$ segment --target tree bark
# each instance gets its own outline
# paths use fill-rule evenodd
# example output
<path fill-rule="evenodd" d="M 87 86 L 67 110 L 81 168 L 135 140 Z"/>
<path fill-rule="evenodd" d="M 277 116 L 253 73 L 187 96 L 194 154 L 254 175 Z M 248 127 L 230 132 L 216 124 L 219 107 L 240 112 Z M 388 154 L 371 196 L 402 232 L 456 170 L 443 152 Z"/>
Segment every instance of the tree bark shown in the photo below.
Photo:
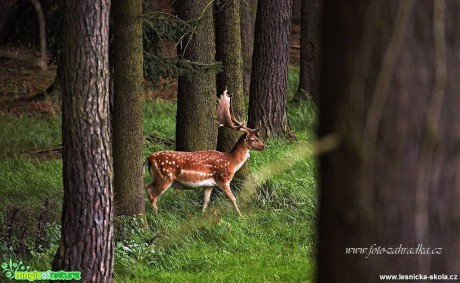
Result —
<path fill-rule="evenodd" d="M 249 97 L 249 91 L 251 79 L 252 59 L 253 54 L 254 36 L 254 28 L 256 15 L 257 5 L 257 0 L 248 0 L 244 1 L 241 1 L 240 12 L 241 41 L 244 71 L 243 83 L 244 85 L 244 95 Z"/>
<path fill-rule="evenodd" d="M 218 94 L 222 93 L 226 87 L 231 95 L 231 109 L 235 117 L 240 121 L 245 120 L 245 113 L 243 89 L 243 63 L 241 51 L 240 16 L 239 8 L 240 4 L 240 0 L 223 0 L 216 3 L 215 9 L 216 51 L 216 60 L 221 61 L 223 65 L 223 71 L 217 74 L 217 86 Z M 220 127 L 218 131 L 217 150 L 222 151 L 230 151 L 237 141 L 241 133 L 232 129 Z M 239 169 L 236 175 L 236 179 L 244 179 L 249 173 L 249 167 L 247 163 Z"/>
<path fill-rule="evenodd" d="M 321 195 L 319 234 L 319 282 L 380 282 L 379 274 L 456 274 L 460 269 L 460 207 L 458 203 L 460 196 L 460 153 L 457 146 L 460 139 L 460 87 L 457 81 L 460 74 L 460 26 L 456 25 L 460 3 L 455 1 L 377 1 L 362 0 L 355 3 L 353 9 L 343 1 L 324 1 L 324 21 L 320 115 L 320 136 L 337 132 L 342 138 L 342 144 L 338 149 L 321 157 L 320 169 Z M 369 254 L 346 254 L 346 248 L 369 248 L 412 248 L 413 254 Z M 421 247 L 435 249 L 435 254 L 422 254 Z"/>
<path fill-rule="evenodd" d="M 113 79 L 114 88 L 113 137 L 114 177 L 115 195 L 115 209 L 117 215 L 139 215 L 145 213 L 142 164 L 143 156 L 143 103 L 142 92 L 143 70 L 142 23 L 142 0 L 133 1 L 114 1 L 112 7 L 114 24 L 113 61 L 114 74 Z"/>
<path fill-rule="evenodd" d="M 321 32 L 320 28 L 321 16 L 322 0 L 302 0 L 302 14 L 301 21 L 300 64 L 299 86 L 294 98 L 297 101 L 313 98 L 314 101 L 318 101 L 320 78 L 319 80 L 320 70 L 320 38 Z"/>
<path fill-rule="evenodd" d="M 176 126 L 176 150 L 187 151 L 208 150 L 216 148 L 217 133 L 216 120 L 216 83 L 215 74 L 210 72 L 179 77 L 178 82 Z M 193 34 L 185 38 L 179 47 L 178 54 L 187 60 L 209 64 L 214 62 L 215 50 L 215 43 L 214 24 L 212 2 L 205 0 L 194 1 L 188 0 L 178 0 L 176 3 L 176 9 L 180 18 L 185 20 L 196 19 L 202 17 Z"/>
<path fill-rule="evenodd" d="M 260 120 L 261 124 L 262 136 L 267 137 L 283 136 L 291 134 L 287 118 L 287 85 L 289 58 L 289 45 L 292 5 L 292 0 L 284 0 L 282 1 L 270 0 L 258 2 L 258 6 L 255 29 L 255 37 L 250 92 L 248 125 L 253 128 Z"/>
<path fill-rule="evenodd" d="M 302 5 L 304 0 L 293 0 L 292 9 L 292 22 L 295 23 L 299 24 L 299 23 L 301 20 L 302 15 L 301 8 Z"/>
<path fill-rule="evenodd" d="M 113 198 L 111 146 L 108 129 L 109 78 L 108 65 L 108 34 L 110 1 L 102 0 L 90 2 L 75 0 L 65 2 L 64 47 L 64 64 L 62 114 L 63 118 L 62 130 L 63 142 L 63 177 L 64 193 L 61 238 L 53 265 L 53 270 L 80 271 L 82 282 L 111 282 L 113 271 Z"/>

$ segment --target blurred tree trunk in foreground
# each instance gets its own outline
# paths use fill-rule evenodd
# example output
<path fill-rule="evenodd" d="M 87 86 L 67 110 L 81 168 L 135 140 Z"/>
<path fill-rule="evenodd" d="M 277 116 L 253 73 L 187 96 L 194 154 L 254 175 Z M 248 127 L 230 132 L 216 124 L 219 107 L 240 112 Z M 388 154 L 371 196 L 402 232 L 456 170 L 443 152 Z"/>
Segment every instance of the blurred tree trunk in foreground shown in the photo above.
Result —
<path fill-rule="evenodd" d="M 187 151 L 208 150 L 216 148 L 217 133 L 216 120 L 216 85 L 215 74 L 212 72 L 204 72 L 202 73 L 179 77 L 178 82 L 177 104 L 176 127 L 176 150 Z M 178 55 L 190 61 L 210 64 L 214 62 L 215 48 L 215 42 L 213 9 L 212 2 L 205 0 L 176 0 L 175 5 L 179 17 L 184 20 L 196 19 L 202 17 L 193 34 L 185 37 L 179 47 Z"/>
<path fill-rule="evenodd" d="M 255 31 L 253 61 L 250 90 L 249 109 L 248 126 L 253 128 L 261 121 L 261 134 L 265 137 L 285 136 L 291 134 L 287 118 L 287 86 L 289 59 L 289 43 L 291 22 L 292 4 L 292 0 L 284 0 L 280 1 L 272 0 L 258 1 Z"/>
<path fill-rule="evenodd" d="M 82 282 L 112 282 L 114 253 L 113 238 L 113 207 L 112 160 L 111 145 L 108 126 L 109 91 L 108 46 L 109 15 L 110 1 L 104 0 L 91 1 L 69 0 L 64 3 L 65 22 L 64 27 L 63 58 L 64 62 L 62 114 L 63 162 L 63 177 L 64 195 L 62 217 L 61 239 L 53 264 L 53 270 L 80 271 Z"/>
<path fill-rule="evenodd" d="M 460 136 L 460 86 L 457 82 L 460 75 L 460 31 L 459 20 L 460 2 L 439 0 L 403 1 L 360 0 L 352 8 L 345 1 L 325 0 L 322 64 L 320 137 L 337 132 L 342 138 L 341 147 L 321 157 L 321 197 L 319 235 L 319 282 L 380 282 L 378 274 L 457 274 L 460 269 L 460 152 L 457 147 Z M 356 255 L 346 254 L 346 248 L 370 248 L 375 244 L 374 248 L 413 248 L 412 253 L 423 252 L 431 254 L 372 254 Z M 436 249 L 434 255 L 425 248 Z"/>
<path fill-rule="evenodd" d="M 239 12 L 240 4 L 240 0 L 224 0 L 215 4 L 216 50 L 216 60 L 221 61 L 223 65 L 223 71 L 217 74 L 217 87 L 219 96 L 227 86 L 229 94 L 233 94 L 231 101 L 232 111 L 235 117 L 240 121 L 245 119 L 245 113 L 243 89 L 243 63 L 241 51 L 241 42 Z M 230 151 L 242 133 L 229 128 L 219 127 L 218 134 L 217 150 L 222 151 Z M 245 163 L 236 174 L 236 179 L 242 179 L 249 174 L 249 170 L 248 163 Z"/>
<path fill-rule="evenodd" d="M 139 215 L 145 213 L 142 161 L 143 157 L 143 103 L 142 92 L 143 70 L 142 23 L 142 0 L 133 1 L 114 1 L 112 7 L 114 27 L 113 56 L 113 62 L 114 74 L 113 79 L 114 93 L 113 136 L 114 179 L 116 212 L 117 215 Z"/>

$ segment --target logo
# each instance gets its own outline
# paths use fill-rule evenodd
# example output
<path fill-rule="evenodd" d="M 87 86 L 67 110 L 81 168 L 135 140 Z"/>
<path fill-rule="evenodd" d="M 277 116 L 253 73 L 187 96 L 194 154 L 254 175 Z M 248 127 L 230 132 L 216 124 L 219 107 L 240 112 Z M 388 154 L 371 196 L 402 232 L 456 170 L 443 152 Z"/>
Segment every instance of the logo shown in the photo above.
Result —
<path fill-rule="evenodd" d="M 75 271 L 53 271 L 49 270 L 45 271 L 38 271 L 36 270 L 30 271 L 30 266 L 26 265 L 21 261 L 15 262 L 10 259 L 9 262 L 4 262 L 0 265 L 7 279 L 14 280 L 19 280 L 23 281 L 26 280 L 30 281 L 49 280 L 81 280 L 81 272 Z"/>

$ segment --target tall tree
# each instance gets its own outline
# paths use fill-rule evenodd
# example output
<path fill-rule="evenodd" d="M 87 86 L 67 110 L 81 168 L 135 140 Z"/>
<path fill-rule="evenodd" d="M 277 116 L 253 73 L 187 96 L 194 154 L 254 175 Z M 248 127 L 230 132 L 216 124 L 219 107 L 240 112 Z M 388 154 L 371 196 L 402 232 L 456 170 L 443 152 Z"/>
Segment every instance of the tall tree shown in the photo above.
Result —
<path fill-rule="evenodd" d="M 113 117 L 113 142 L 114 176 L 116 215 L 137 215 L 145 213 L 142 163 L 143 155 L 143 105 L 142 92 L 143 70 L 142 27 L 142 0 L 132 1 L 114 1 L 112 6 L 114 27 L 113 56 L 113 78 L 114 94 Z"/>
<path fill-rule="evenodd" d="M 301 20 L 301 7 L 303 4 L 302 2 L 305 0 L 293 0 L 292 7 L 292 20 L 293 22 L 298 24 Z"/>
<path fill-rule="evenodd" d="M 113 268 L 113 197 L 111 143 L 108 128 L 109 83 L 108 60 L 108 37 L 110 0 L 85 1 L 74 0 L 64 2 L 65 21 L 64 25 L 63 60 L 64 60 L 62 113 L 63 117 L 62 129 L 63 145 L 63 175 L 64 195 L 62 217 L 61 239 L 53 265 L 53 270 L 81 271 L 82 282 L 108 282 L 112 280 Z"/>
<path fill-rule="evenodd" d="M 200 72 L 199 74 L 195 74 L 179 77 L 178 82 L 176 128 L 176 146 L 177 150 L 190 151 L 215 149 L 217 136 L 216 121 L 216 85 L 215 74 L 211 72 Z M 187 20 L 194 19 L 200 19 L 198 24 L 192 34 L 185 38 L 179 47 L 178 54 L 185 59 L 206 64 L 214 63 L 215 49 L 214 21 L 213 14 L 212 3 L 207 0 L 199 0 L 195 1 L 187 0 L 178 0 L 175 4 L 178 15 L 181 19 Z"/>
<path fill-rule="evenodd" d="M 316 101 L 318 101 L 319 90 L 320 60 L 320 33 L 321 35 L 320 26 L 321 16 L 322 0 L 302 0 L 301 13 L 301 21 L 300 64 L 299 87 L 293 99 L 298 101 L 309 98 L 312 98 Z"/>
<path fill-rule="evenodd" d="M 223 71 L 217 74 L 217 87 L 218 93 L 222 93 L 226 87 L 232 95 L 232 112 L 239 121 L 243 120 L 245 116 L 245 112 L 243 90 L 243 64 L 241 50 L 240 19 L 239 6 L 240 8 L 240 0 L 225 0 L 216 2 L 215 7 L 216 55 L 216 60 L 221 61 L 223 65 Z M 220 151 L 229 151 L 233 148 L 241 133 L 229 128 L 219 127 L 218 134 L 217 149 Z M 242 179 L 249 174 L 249 168 L 246 163 L 236 174 L 237 179 Z"/>
<path fill-rule="evenodd" d="M 460 196 L 460 153 L 457 146 L 460 139 L 460 86 L 457 82 L 460 72 L 460 26 L 452 23 L 457 22 L 460 2 L 439 0 L 399 1 L 359 0 L 352 9 L 342 0 L 325 0 L 322 67 L 320 136 L 335 132 L 342 137 L 341 147 L 321 157 L 321 197 L 319 235 L 319 282 L 379 282 L 379 274 L 456 274 L 460 269 L 460 207 L 458 203 Z M 346 254 L 346 248 L 368 248 L 365 255 Z"/>
<path fill-rule="evenodd" d="M 251 78 L 252 60 L 253 49 L 254 39 L 254 28 L 256 15 L 257 5 L 257 0 L 247 0 L 245 1 L 241 1 L 240 12 L 241 43 L 243 60 L 244 74 L 243 80 L 244 90 L 244 95 L 249 95 L 249 91 Z"/>
<path fill-rule="evenodd" d="M 290 130 L 287 118 L 287 85 L 289 58 L 289 44 L 291 20 L 291 12 L 292 0 L 267 0 L 258 2 L 257 14 L 255 28 L 255 35 L 251 81 L 250 90 L 248 126 L 253 127 L 260 121 L 263 135 L 268 137 L 279 136 L 290 134 Z"/>

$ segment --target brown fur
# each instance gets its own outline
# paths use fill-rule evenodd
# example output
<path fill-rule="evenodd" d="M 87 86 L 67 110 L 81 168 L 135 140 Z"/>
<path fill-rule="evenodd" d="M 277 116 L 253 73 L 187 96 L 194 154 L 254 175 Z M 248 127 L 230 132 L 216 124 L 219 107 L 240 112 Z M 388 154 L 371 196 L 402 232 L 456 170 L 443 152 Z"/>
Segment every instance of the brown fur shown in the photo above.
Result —
<path fill-rule="evenodd" d="M 153 182 L 145 187 L 148 196 L 155 211 L 159 210 L 156 203 L 159 196 L 171 186 L 182 189 L 187 188 L 195 189 L 205 187 L 204 204 L 203 211 L 206 209 L 213 186 L 219 187 L 224 192 L 231 202 L 240 216 L 241 214 L 236 203 L 236 199 L 230 189 L 230 183 L 235 173 L 244 163 L 249 158 L 249 149 L 260 150 L 265 150 L 266 146 L 257 138 L 257 131 L 246 131 L 239 139 L 232 150 L 229 152 L 207 151 L 190 152 L 168 151 L 164 151 L 151 154 L 146 160 Z"/>

